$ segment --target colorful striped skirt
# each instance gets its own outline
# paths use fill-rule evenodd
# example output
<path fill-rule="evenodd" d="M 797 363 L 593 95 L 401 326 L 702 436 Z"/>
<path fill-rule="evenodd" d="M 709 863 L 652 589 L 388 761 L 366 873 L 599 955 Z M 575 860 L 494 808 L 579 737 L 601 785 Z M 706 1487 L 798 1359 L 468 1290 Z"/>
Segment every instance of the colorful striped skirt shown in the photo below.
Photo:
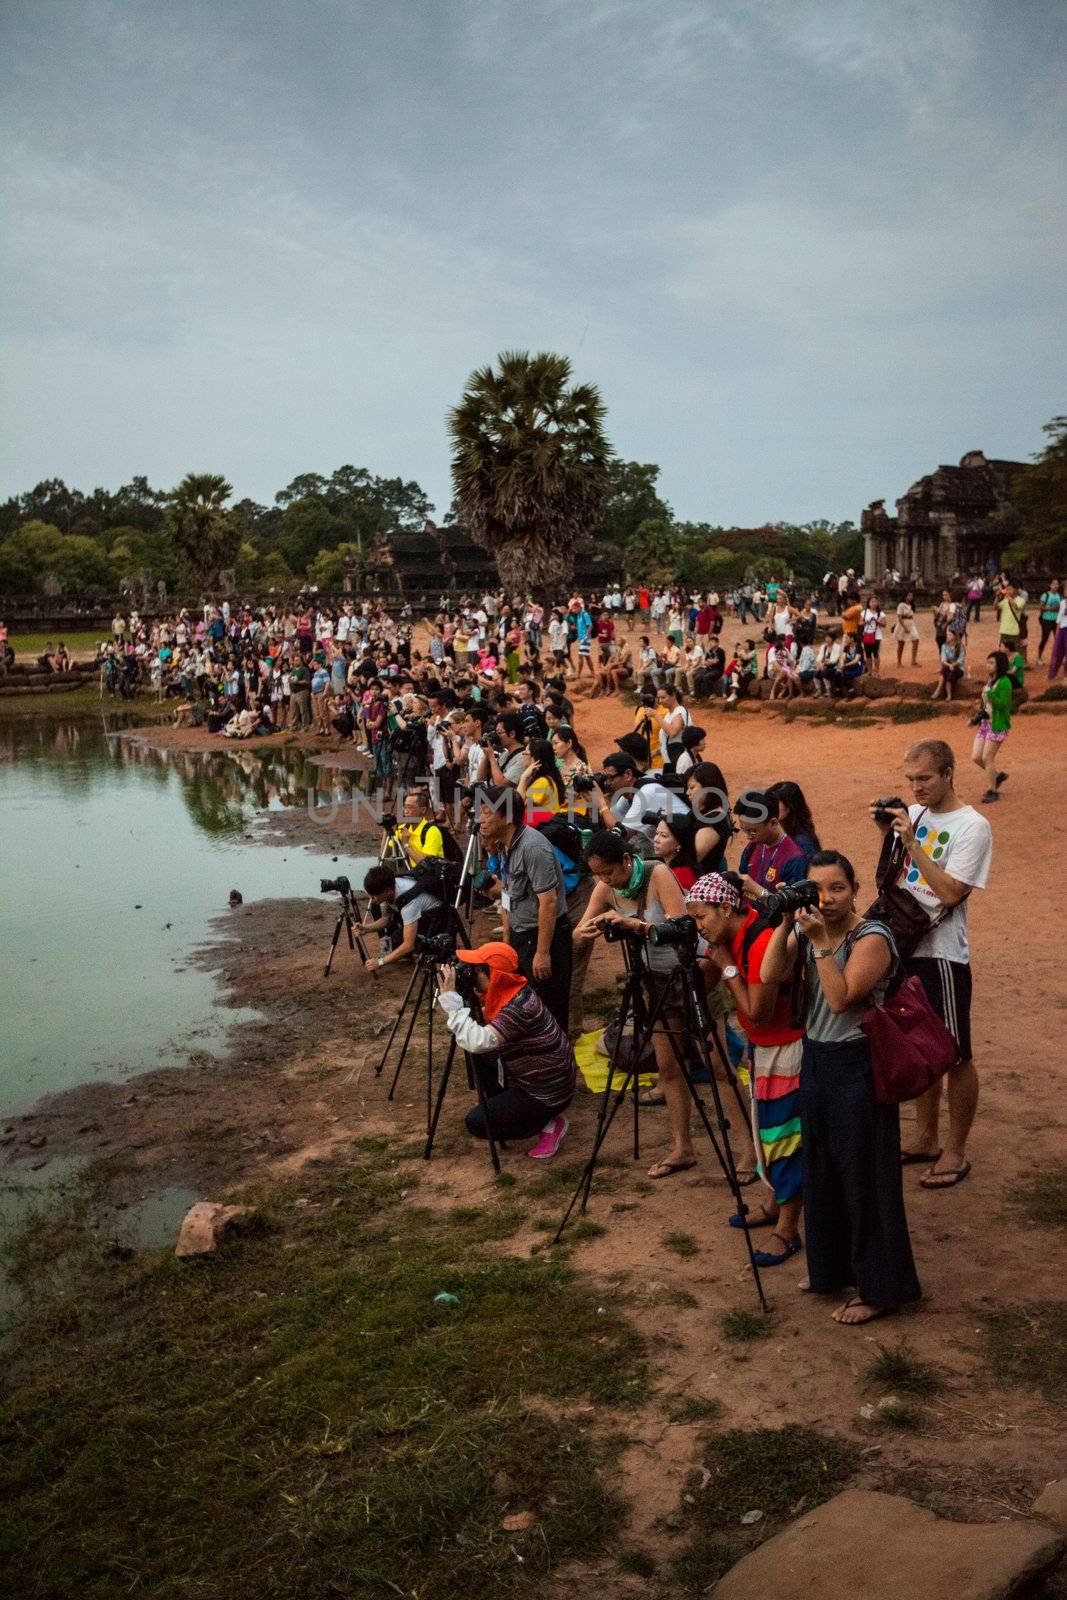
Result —
<path fill-rule="evenodd" d="M 776 1203 L 783 1204 L 801 1193 L 803 1176 L 799 1084 L 803 1047 L 802 1039 L 780 1046 L 754 1046 L 751 1079 L 753 1141 L 756 1148 L 759 1174 L 773 1191 Z"/>

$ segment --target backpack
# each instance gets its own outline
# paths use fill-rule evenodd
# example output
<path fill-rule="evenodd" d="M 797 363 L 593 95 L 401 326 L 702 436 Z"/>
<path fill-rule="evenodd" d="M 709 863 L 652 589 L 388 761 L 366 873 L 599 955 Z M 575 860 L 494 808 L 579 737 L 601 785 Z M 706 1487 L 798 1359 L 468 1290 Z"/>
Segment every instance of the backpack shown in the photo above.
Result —
<path fill-rule="evenodd" d="M 552 846 L 563 876 L 565 892 L 570 895 L 577 886 L 586 869 L 584 865 L 582 839 L 579 830 L 560 816 L 553 816 L 536 825 L 536 830 L 545 837 Z"/>

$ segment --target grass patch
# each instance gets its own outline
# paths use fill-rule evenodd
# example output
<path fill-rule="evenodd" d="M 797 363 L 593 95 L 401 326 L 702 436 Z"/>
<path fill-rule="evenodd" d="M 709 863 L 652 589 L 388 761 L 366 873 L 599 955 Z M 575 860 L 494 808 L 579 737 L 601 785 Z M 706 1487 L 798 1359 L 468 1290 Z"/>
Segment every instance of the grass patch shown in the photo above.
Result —
<path fill-rule="evenodd" d="M 867 1423 L 870 1427 L 879 1431 L 917 1431 L 922 1425 L 922 1414 L 919 1408 L 913 1401 L 905 1399 L 887 1398 L 878 1403 L 873 1409 Z"/>
<path fill-rule="evenodd" d="M 699 1245 L 694 1237 L 684 1232 L 673 1232 L 664 1236 L 662 1241 L 665 1248 L 682 1258 L 690 1258 L 696 1256 L 699 1252 Z"/>
<path fill-rule="evenodd" d="M 724 1337 L 729 1340 L 742 1343 L 755 1341 L 767 1337 L 771 1330 L 773 1319 L 770 1313 L 755 1313 L 746 1309 L 736 1308 L 723 1313 L 720 1322 L 721 1329 Z"/>
<path fill-rule="evenodd" d="M 1036 1171 L 1021 1179 L 1007 1191 L 1007 1199 L 1012 1206 L 1021 1211 L 1028 1221 L 1046 1227 L 1067 1227 L 1067 1165 Z"/>
<path fill-rule="evenodd" d="M 939 1392 L 945 1387 L 944 1380 L 934 1367 L 920 1358 L 906 1343 L 902 1342 L 894 1347 L 880 1346 L 878 1354 L 866 1368 L 865 1381 L 871 1385 L 913 1396 L 929 1396 Z"/>
<path fill-rule="evenodd" d="M 749 1549 L 761 1542 L 787 1520 L 831 1497 L 850 1479 L 859 1464 L 859 1451 L 851 1443 L 793 1424 L 779 1429 L 732 1430 L 709 1438 L 704 1445 L 699 1468 L 690 1475 L 683 1497 L 683 1518 L 694 1530 L 671 1564 L 674 1577 L 688 1592 L 703 1592 Z M 743 1526 L 740 1518 L 755 1509 L 763 1515 L 752 1527 Z"/>
<path fill-rule="evenodd" d="M 1051 1401 L 1067 1399 L 1067 1302 L 1044 1302 L 979 1312 L 984 1334 L 984 1358 L 993 1377 L 1000 1383 L 1034 1389 Z"/>
<path fill-rule="evenodd" d="M 446 1218 L 399 1201 L 409 1179 L 380 1154 L 365 1151 L 356 1163 L 305 1167 L 297 1182 L 251 1192 L 266 1225 L 199 1263 L 182 1264 L 163 1251 L 116 1261 L 71 1213 L 37 1219 L 8 1256 L 26 1298 L 5 1350 L 6 1392 L 0 1415 L 0 1492 L 5 1508 L 0 1560 L 12 1572 L 48 1574 L 19 1592 L 109 1600 L 119 1591 L 164 1597 L 225 1594 L 233 1600 L 323 1600 L 341 1594 L 417 1594 L 425 1600 L 534 1594 L 557 1562 L 601 1549 L 618 1526 L 623 1507 L 598 1476 L 604 1453 L 584 1429 L 537 1404 L 537 1397 L 630 1404 L 646 1395 L 644 1344 L 615 1308 L 603 1305 L 563 1262 L 480 1257 L 471 1240 L 499 1236 L 510 1207 L 461 1208 Z M 532 1514 L 531 1527 L 508 1533 L 502 1521 L 518 1510 Z M 434 1303 L 441 1290 L 457 1297 L 457 1304 Z"/>
<path fill-rule="evenodd" d="M 696 1395 L 686 1395 L 679 1398 L 670 1409 L 669 1415 L 673 1422 L 686 1423 L 714 1422 L 722 1416 L 723 1406 L 719 1400 Z"/>
<path fill-rule="evenodd" d="M 110 626 L 94 630 L 79 630 L 64 632 L 61 628 L 48 633 L 18 633 L 10 636 L 9 643 L 16 653 L 16 657 L 23 655 L 40 655 L 50 641 L 54 645 L 63 641 L 72 657 L 83 656 L 94 657 L 99 642 L 111 638 Z"/>

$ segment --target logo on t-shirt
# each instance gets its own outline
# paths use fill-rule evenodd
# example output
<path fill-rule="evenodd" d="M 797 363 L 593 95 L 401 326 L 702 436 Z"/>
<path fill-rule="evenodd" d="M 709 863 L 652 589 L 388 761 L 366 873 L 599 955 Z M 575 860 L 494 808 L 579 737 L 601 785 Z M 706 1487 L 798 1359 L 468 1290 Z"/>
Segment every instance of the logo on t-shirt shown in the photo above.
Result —
<path fill-rule="evenodd" d="M 921 852 L 937 863 L 943 857 L 951 836 L 948 830 L 935 830 L 921 822 L 915 831 Z M 910 854 L 905 861 L 905 883 L 911 887 L 929 889 L 927 882 Z"/>

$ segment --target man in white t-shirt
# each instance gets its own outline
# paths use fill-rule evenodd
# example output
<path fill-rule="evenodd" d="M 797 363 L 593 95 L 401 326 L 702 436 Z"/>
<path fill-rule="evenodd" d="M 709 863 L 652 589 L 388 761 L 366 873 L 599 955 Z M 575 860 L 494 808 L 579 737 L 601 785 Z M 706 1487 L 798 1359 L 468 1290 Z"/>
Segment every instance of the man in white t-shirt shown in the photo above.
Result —
<path fill-rule="evenodd" d="M 960 1044 L 960 1063 L 947 1074 L 949 1125 L 943 1149 L 938 1140 L 941 1083 L 918 1099 L 914 1144 L 902 1153 L 903 1161 L 929 1164 L 920 1182 L 927 1189 L 951 1188 L 963 1180 L 972 1169 L 964 1151 L 977 1106 L 978 1080 L 972 1056 L 970 1017 L 972 983 L 967 932 L 968 898 L 972 890 L 987 885 L 992 853 L 992 833 L 987 819 L 957 796 L 954 789 L 955 758 L 949 744 L 929 738 L 913 744 L 905 753 L 904 772 L 916 802 L 896 812 L 891 825 L 908 852 L 896 885 L 911 893 L 931 918 L 931 926 L 904 967 L 906 973 L 918 976 L 933 1007 Z M 884 833 L 889 825 L 878 823 Z"/>

